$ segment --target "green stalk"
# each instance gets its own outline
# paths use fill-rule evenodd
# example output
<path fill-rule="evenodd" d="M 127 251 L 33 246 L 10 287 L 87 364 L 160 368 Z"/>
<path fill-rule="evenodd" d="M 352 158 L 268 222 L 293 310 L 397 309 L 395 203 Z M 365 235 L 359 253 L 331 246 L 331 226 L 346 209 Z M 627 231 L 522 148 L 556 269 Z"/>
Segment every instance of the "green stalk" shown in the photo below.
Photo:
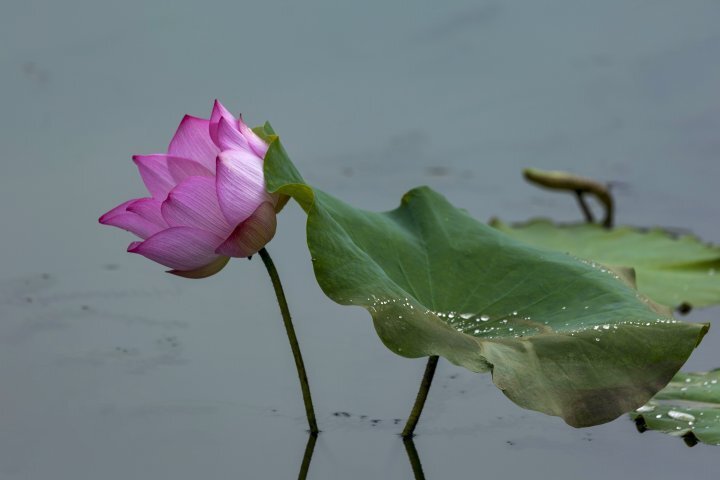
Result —
<path fill-rule="evenodd" d="M 587 204 L 585 200 L 583 191 L 579 190 L 576 190 L 575 193 L 579 206 L 584 216 L 587 223 L 594 223 L 594 216 L 591 210 Z"/>
<path fill-rule="evenodd" d="M 274 288 L 282 316 L 287 335 L 292 351 L 301 387 L 310 433 L 312 435 L 317 435 L 319 431 L 317 424 L 307 376 L 302 356 L 283 289 L 278 273 L 272 260 L 267 250 L 263 248 L 259 252 L 270 277 Z"/>
<path fill-rule="evenodd" d="M 428 360 L 421 384 L 416 399 L 409 417 L 401 435 L 404 439 L 408 439 L 414 437 L 414 431 L 417 425 L 429 392 L 435 372 L 439 358 L 438 356 L 430 356 Z"/>

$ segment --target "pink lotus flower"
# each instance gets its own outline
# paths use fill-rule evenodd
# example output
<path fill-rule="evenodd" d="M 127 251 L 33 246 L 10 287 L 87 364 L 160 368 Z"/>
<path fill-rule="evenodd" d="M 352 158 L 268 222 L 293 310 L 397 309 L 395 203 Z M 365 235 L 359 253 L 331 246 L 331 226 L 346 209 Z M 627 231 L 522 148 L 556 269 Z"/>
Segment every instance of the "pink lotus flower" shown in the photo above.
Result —
<path fill-rule="evenodd" d="M 137 155 L 133 159 L 151 196 L 127 201 L 100 217 L 100 223 L 126 229 L 144 240 L 130 243 L 128 251 L 139 254 L 171 268 L 171 273 L 191 278 L 201 278 L 214 274 L 224 267 L 231 257 L 247 257 L 256 253 L 273 238 L 276 228 L 276 213 L 281 207 L 278 196 L 266 193 L 262 163 L 268 147 L 240 118 L 235 118 L 219 101 L 215 101 L 210 120 L 185 115 L 169 145 L 167 154 Z"/>

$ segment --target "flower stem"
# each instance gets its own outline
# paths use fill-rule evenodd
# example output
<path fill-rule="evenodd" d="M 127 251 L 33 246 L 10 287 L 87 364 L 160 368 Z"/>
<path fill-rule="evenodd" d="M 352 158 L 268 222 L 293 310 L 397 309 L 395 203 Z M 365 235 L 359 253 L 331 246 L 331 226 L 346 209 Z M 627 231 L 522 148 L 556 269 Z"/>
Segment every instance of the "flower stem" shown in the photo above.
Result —
<path fill-rule="evenodd" d="M 295 362 L 300 383 L 308 422 L 311 435 L 317 435 L 319 431 L 317 424 L 308 381 L 300 349 L 281 282 L 273 261 L 265 248 L 262 248 L 259 252 L 270 277 L 274 288 L 293 355 Z"/>
<path fill-rule="evenodd" d="M 429 357 L 420 387 L 416 399 L 409 417 L 401 435 L 405 439 L 412 438 L 427 398 L 428 393 L 431 386 L 439 358 L 437 355 Z"/>

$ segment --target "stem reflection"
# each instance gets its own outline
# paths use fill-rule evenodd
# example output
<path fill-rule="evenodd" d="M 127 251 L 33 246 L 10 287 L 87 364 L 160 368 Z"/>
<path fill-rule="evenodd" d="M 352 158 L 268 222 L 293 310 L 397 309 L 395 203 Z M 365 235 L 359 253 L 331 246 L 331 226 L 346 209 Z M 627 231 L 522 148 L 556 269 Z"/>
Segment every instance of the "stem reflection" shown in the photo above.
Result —
<path fill-rule="evenodd" d="M 306 480 L 309 469 L 314 450 L 317 439 L 317 434 L 309 433 L 308 439 L 306 447 L 298 476 L 298 480 Z"/>
<path fill-rule="evenodd" d="M 404 437 L 403 441 L 405 448 L 413 473 L 415 480 L 425 480 L 424 474 L 418 453 L 413 440 L 412 437 Z"/>

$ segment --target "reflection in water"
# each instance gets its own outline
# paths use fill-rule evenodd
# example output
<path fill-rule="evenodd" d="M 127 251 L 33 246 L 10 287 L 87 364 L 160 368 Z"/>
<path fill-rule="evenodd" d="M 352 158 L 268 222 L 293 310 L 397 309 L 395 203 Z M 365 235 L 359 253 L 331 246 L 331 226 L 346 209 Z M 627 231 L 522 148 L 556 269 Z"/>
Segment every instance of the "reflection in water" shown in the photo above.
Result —
<path fill-rule="evenodd" d="M 308 439 L 298 477 L 298 480 L 305 480 L 307 477 L 307 475 L 314 450 L 317 439 L 317 433 L 310 433 Z"/>
<path fill-rule="evenodd" d="M 417 450 L 411 437 L 404 437 L 403 441 L 412 469 L 415 480 L 425 480 L 425 478 L 419 456 Z"/>
<path fill-rule="evenodd" d="M 402 439 L 412 470 L 414 480 L 425 480 L 424 474 L 420 459 L 412 437 L 408 437 Z M 298 476 L 298 480 L 305 480 L 307 477 L 314 450 L 317 440 L 317 434 L 310 433 L 308 439 L 299 472 Z"/>

